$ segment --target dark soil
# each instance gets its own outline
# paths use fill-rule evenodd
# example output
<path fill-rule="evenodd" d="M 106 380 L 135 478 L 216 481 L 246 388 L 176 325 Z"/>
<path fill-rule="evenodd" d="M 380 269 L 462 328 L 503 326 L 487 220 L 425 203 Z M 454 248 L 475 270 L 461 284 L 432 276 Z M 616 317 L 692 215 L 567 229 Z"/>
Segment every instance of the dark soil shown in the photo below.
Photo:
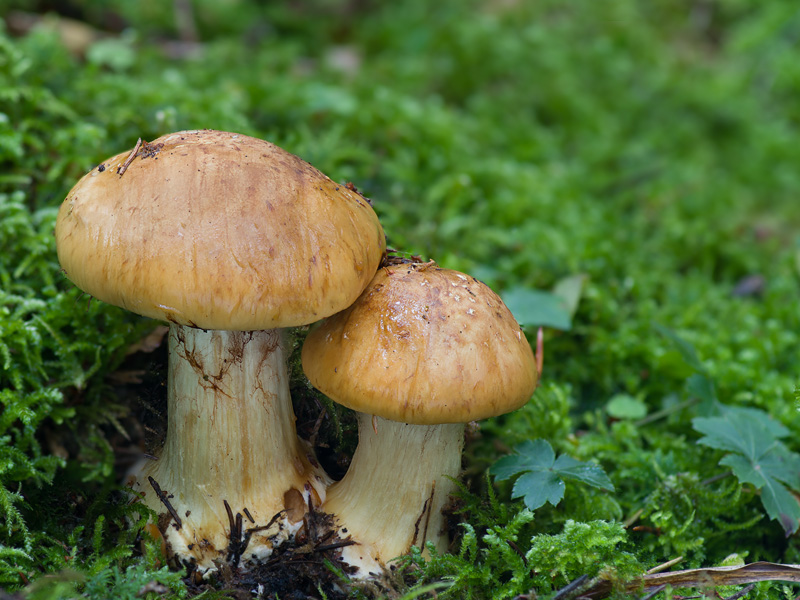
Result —
<path fill-rule="evenodd" d="M 327 598 L 331 600 L 343 600 L 348 597 L 348 585 L 345 574 L 352 570 L 340 561 L 340 548 L 353 543 L 336 537 L 331 516 L 315 510 L 309 505 L 309 512 L 305 515 L 302 527 L 294 538 L 275 548 L 271 556 L 263 562 L 251 562 L 241 565 L 219 564 L 219 570 L 211 581 L 205 581 L 196 573 L 190 573 L 185 580 L 192 594 L 198 594 L 208 590 L 223 591 L 237 599 L 259 598 L 281 600 L 290 599 L 301 600 Z"/>

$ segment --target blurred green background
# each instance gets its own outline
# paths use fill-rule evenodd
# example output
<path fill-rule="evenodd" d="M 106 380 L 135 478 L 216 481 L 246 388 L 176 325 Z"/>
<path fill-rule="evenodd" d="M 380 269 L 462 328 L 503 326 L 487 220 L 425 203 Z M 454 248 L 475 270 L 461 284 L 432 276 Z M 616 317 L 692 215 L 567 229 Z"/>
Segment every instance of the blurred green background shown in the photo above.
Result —
<path fill-rule="evenodd" d="M 113 379 L 130 347 L 153 326 L 114 308 L 85 302 L 58 269 L 51 232 L 57 207 L 78 177 L 105 158 L 172 130 L 202 128 L 230 130 L 269 139 L 372 198 L 392 247 L 473 274 L 502 294 L 533 337 L 536 324 L 546 324 L 545 383 L 525 410 L 488 423 L 467 448 L 466 485 L 476 498 L 487 498 L 486 468 L 522 439 L 547 438 L 558 451 L 601 464 L 617 487 L 616 494 L 576 488 L 524 526 L 515 543 L 527 551 L 536 535 L 560 535 L 566 521 L 629 521 L 617 553 L 632 553 L 646 568 L 681 554 L 684 567 L 717 564 L 733 552 L 752 560 L 800 562 L 795 540 L 764 515 L 755 489 L 723 475 L 719 451 L 700 446 L 690 420 L 703 413 L 687 380 L 694 373 L 671 338 L 657 332 L 656 322 L 694 346 L 721 403 L 764 410 L 792 431 L 785 444 L 795 452 L 800 425 L 794 395 L 799 367 L 800 165 L 800 11 L 795 0 L 655 0 L 575 1 L 463 0 L 380 2 L 373 0 L 299 0 L 284 3 L 247 0 L 0 1 L 0 310 L 0 476 L 4 521 L 0 530 L 0 584 L 16 588 L 68 567 L 84 574 L 63 588 L 85 590 L 86 577 L 138 567 L 144 580 L 154 571 L 124 531 L 121 502 L 114 503 L 115 451 L 136 411 L 134 401 L 119 397 Z M 511 512 L 461 518 L 480 532 L 503 526 L 523 509 L 502 486 L 494 489 Z M 493 588 L 492 574 L 471 586 L 477 599 Z M 531 578 L 507 584 L 509 598 L 533 585 Z M 589 560 L 558 576 L 566 581 L 589 568 Z M 428 580 L 467 568 L 454 563 Z M 471 563 L 501 559 L 484 550 Z M 620 406 L 635 404 L 635 420 Z"/>

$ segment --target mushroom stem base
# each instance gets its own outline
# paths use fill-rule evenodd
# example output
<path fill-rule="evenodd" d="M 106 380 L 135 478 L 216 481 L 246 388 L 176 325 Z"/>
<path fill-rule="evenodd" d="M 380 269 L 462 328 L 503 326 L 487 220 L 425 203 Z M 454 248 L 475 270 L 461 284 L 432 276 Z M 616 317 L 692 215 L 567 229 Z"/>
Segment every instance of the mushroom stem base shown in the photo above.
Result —
<path fill-rule="evenodd" d="M 429 541 L 440 551 L 446 551 L 448 541 L 443 510 L 455 486 L 453 480 L 460 472 L 464 424 L 417 425 L 395 422 L 359 412 L 359 443 L 348 471 L 344 478 L 330 488 L 322 509 L 337 516 L 341 538 L 351 537 L 358 544 L 343 548 L 342 557 L 345 562 L 360 569 L 357 575 L 363 577 L 379 573 L 390 560 L 408 552 L 412 546 L 424 547 Z"/>
<path fill-rule="evenodd" d="M 144 503 L 161 515 L 158 525 L 169 547 L 168 553 L 207 570 L 217 561 L 236 556 L 267 556 L 274 545 L 289 537 L 301 524 L 280 516 L 269 529 L 252 533 L 246 548 L 241 547 L 248 529 L 267 525 L 284 507 L 285 494 L 294 488 L 293 495 L 311 496 L 318 502 L 324 498 L 325 476 L 312 467 L 306 450 L 295 435 L 295 419 L 289 395 L 284 336 L 280 330 L 234 332 L 201 330 L 172 324 L 169 336 L 168 429 L 166 442 L 158 461 L 147 461 L 130 475 L 133 490 L 144 495 Z"/>

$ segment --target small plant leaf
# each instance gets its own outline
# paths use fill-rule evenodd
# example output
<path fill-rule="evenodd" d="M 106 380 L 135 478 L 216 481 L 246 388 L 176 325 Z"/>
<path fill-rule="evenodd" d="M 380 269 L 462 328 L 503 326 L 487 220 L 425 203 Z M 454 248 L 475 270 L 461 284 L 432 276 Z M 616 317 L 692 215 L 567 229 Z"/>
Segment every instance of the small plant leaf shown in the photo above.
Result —
<path fill-rule="evenodd" d="M 555 506 L 563 498 L 565 487 L 564 479 L 578 481 L 597 488 L 613 491 L 614 487 L 608 477 L 598 465 L 578 461 L 566 455 L 560 455 L 557 459 L 551 445 L 545 440 L 527 440 L 514 448 L 514 454 L 501 458 L 489 469 L 498 481 L 519 477 L 513 486 L 512 498 L 522 498 L 528 509 L 534 510 L 549 502 Z"/>
<path fill-rule="evenodd" d="M 550 292 L 522 287 L 514 287 L 504 293 L 502 297 L 504 302 L 521 325 L 527 327 L 549 327 L 565 331 L 571 329 L 572 324 L 568 307 L 560 296 Z"/>
<path fill-rule="evenodd" d="M 558 281 L 553 288 L 552 293 L 563 300 L 562 306 L 567 312 L 571 320 L 577 311 L 585 283 L 588 278 L 587 274 L 578 274 L 565 277 Z"/>
<path fill-rule="evenodd" d="M 763 469 L 775 478 L 784 483 L 794 490 L 800 490 L 800 456 L 796 453 L 789 451 L 784 444 L 779 442 L 772 451 L 763 456 L 759 462 Z"/>
<path fill-rule="evenodd" d="M 512 498 L 522 498 L 527 508 L 533 511 L 548 502 L 555 506 L 560 502 L 564 495 L 565 483 L 558 475 L 550 471 L 526 472 L 518 478 L 513 487 Z"/>
<path fill-rule="evenodd" d="M 777 481 L 770 477 L 765 477 L 765 484 L 761 489 L 761 500 L 764 507 L 771 519 L 779 521 L 787 537 L 797 531 L 800 520 L 800 506 L 796 497 Z"/>
<path fill-rule="evenodd" d="M 750 409 L 734 408 L 727 407 L 719 417 L 696 417 L 692 422 L 694 429 L 705 435 L 698 442 L 713 448 L 740 453 L 755 462 L 774 446 L 777 438 L 786 436 L 789 432 L 780 424 L 753 414 L 761 412 Z"/>
<path fill-rule="evenodd" d="M 800 505 L 788 489 L 800 490 L 800 455 L 789 451 L 779 438 L 788 436 L 789 432 L 783 425 L 769 418 L 767 414 L 757 409 L 736 407 L 724 407 L 720 416 L 695 418 L 692 422 L 695 429 L 704 435 L 698 443 L 714 448 L 731 452 L 720 460 L 720 464 L 729 467 L 740 482 L 750 484 L 761 491 L 761 502 L 770 518 L 779 521 L 787 535 L 796 532 L 800 524 Z"/>
<path fill-rule="evenodd" d="M 641 419 L 647 415 L 647 407 L 645 403 L 638 399 L 627 394 L 617 394 L 610 399 L 606 406 L 606 410 L 611 417 L 618 419 Z"/>
<path fill-rule="evenodd" d="M 672 342 L 677 350 L 681 355 L 685 363 L 694 370 L 699 373 L 706 374 L 706 369 L 699 357 L 693 345 L 685 340 L 672 330 L 657 323 L 653 323 L 653 328 Z"/>
<path fill-rule="evenodd" d="M 700 373 L 695 373 L 688 378 L 687 383 L 687 389 L 690 395 L 695 397 L 704 403 L 711 404 L 717 400 L 715 385 L 713 380 L 709 377 Z"/>
<path fill-rule="evenodd" d="M 722 458 L 718 464 L 730 467 L 733 473 L 741 483 L 748 483 L 753 485 L 758 489 L 764 486 L 766 482 L 765 474 L 760 470 L 754 469 L 752 462 L 745 457 L 739 454 L 729 454 Z"/>
<path fill-rule="evenodd" d="M 490 473 L 494 475 L 497 480 L 506 480 L 526 471 L 538 471 L 551 468 L 555 461 L 555 454 L 549 443 L 544 440 L 524 441 L 513 449 L 515 453 L 499 459 L 490 469 Z"/>
<path fill-rule="evenodd" d="M 553 468 L 555 472 L 563 478 L 578 481 L 597 488 L 609 491 L 614 491 L 614 487 L 610 480 L 601 467 L 596 464 L 578 461 L 567 455 L 562 454 L 556 460 Z"/>

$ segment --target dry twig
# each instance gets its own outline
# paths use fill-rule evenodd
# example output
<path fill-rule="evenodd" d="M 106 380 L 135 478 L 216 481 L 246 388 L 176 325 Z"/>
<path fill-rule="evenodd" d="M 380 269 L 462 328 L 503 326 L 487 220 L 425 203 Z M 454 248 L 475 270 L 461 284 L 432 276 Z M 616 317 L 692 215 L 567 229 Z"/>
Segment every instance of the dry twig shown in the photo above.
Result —
<path fill-rule="evenodd" d="M 632 592 L 638 589 L 648 592 L 665 585 L 687 588 L 711 588 L 726 585 L 740 585 L 751 584 L 763 581 L 779 581 L 800 583 L 800 565 L 791 565 L 763 562 L 757 562 L 742 566 L 733 566 L 692 569 L 663 573 L 650 573 L 626 585 L 625 589 Z M 602 580 L 583 593 L 582 597 L 597 599 L 606 598 L 611 592 L 611 582 Z M 735 595 L 730 598 L 739 598 L 743 596 Z"/>
<path fill-rule="evenodd" d="M 164 505 L 174 520 L 178 530 L 182 527 L 182 521 L 165 494 L 161 489 L 159 485 L 152 476 L 148 476 L 148 479 L 156 494 L 159 499 Z"/>

